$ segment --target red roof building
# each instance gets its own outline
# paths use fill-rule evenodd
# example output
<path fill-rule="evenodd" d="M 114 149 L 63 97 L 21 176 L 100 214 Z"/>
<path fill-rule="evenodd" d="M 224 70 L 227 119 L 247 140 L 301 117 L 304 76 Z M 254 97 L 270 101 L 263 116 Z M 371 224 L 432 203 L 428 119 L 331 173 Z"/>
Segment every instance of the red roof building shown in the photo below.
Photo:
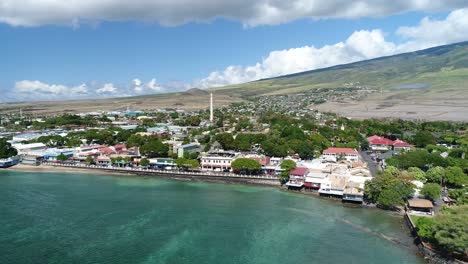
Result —
<path fill-rule="evenodd" d="M 291 169 L 290 175 L 299 176 L 304 178 L 308 171 L 308 168 L 304 167 L 297 167 L 296 169 L 292 170 Z"/>
<path fill-rule="evenodd" d="M 359 153 L 355 150 L 350 148 L 340 148 L 330 147 L 332 148 L 325 149 L 323 152 L 323 154 L 337 154 L 335 155 L 344 154 L 348 154 L 352 155 L 353 154 L 357 155 Z"/>
<path fill-rule="evenodd" d="M 358 152 L 356 150 L 349 148 L 337 148 L 333 147 L 331 148 L 325 149 L 322 154 L 322 159 L 326 161 L 330 161 L 335 162 L 338 160 L 339 156 L 343 155 L 343 158 L 349 161 L 354 162 L 359 160 Z"/>

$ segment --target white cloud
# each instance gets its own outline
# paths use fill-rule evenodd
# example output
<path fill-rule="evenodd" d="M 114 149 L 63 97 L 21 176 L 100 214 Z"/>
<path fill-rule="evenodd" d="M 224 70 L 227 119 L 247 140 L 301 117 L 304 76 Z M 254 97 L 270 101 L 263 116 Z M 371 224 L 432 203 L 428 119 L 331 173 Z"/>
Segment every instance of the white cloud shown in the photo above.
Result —
<path fill-rule="evenodd" d="M 133 92 L 137 94 L 141 94 L 158 93 L 162 92 L 164 90 L 162 86 L 161 86 L 157 83 L 155 78 L 151 79 L 148 83 L 144 84 L 143 83 L 140 79 L 136 78 L 132 81 L 133 88 Z"/>
<path fill-rule="evenodd" d="M 468 40 L 468 8 L 456 10 L 450 13 L 445 20 L 434 20 L 427 17 L 421 20 L 418 26 L 412 27 L 401 27 L 397 30 L 397 34 L 409 40 L 408 42 L 404 44 L 406 49 L 420 49 L 428 47 L 463 41 Z"/>
<path fill-rule="evenodd" d="M 144 84 L 139 78 L 132 80 L 131 84 L 126 87 L 118 87 L 111 83 L 105 83 L 101 85 L 93 81 L 87 84 L 83 84 L 74 86 L 70 86 L 58 84 L 50 84 L 36 80 L 25 80 L 17 81 L 12 89 L 0 98 L 0 102 L 23 101 L 61 100 L 68 100 L 92 98 L 121 97 L 148 94 L 160 93 L 166 90 L 165 88 L 157 83 L 154 78 Z M 172 87 L 171 85 L 170 91 L 180 91 L 180 89 L 185 90 L 186 86 Z"/>
<path fill-rule="evenodd" d="M 51 100 L 65 98 L 80 98 L 88 94 L 88 88 L 86 84 L 83 84 L 75 86 L 70 86 L 44 83 L 40 81 L 36 80 L 32 81 L 30 80 L 23 80 L 15 83 L 13 90 L 13 95 L 19 100 Z"/>
<path fill-rule="evenodd" d="M 396 31 L 397 35 L 403 37 L 405 42 L 398 44 L 385 40 L 385 33 L 378 29 L 356 31 L 349 36 L 346 41 L 317 48 L 313 46 L 307 46 L 270 52 L 262 61 L 250 66 L 228 66 L 225 70 L 212 72 L 205 78 L 194 82 L 194 85 L 203 88 L 216 87 L 247 82 L 255 80 L 300 72 L 384 56 L 392 55 L 461 41 L 468 40 L 468 8 L 453 11 L 443 20 L 432 20 L 428 18 L 424 18 L 417 27 L 401 27 Z"/>
<path fill-rule="evenodd" d="M 438 1 L 426 0 L 357 0 L 353 1 L 345 0 L 291 0 L 287 1 L 277 0 L 175 0 L 171 1 L 165 0 L 104 0 L 100 1 L 92 0 L 74 0 L 62 1 L 40 0 L 0 0 L 0 21 L 15 26 L 36 26 L 48 24 L 65 24 L 76 28 L 82 22 L 94 24 L 100 21 L 121 21 L 132 20 L 156 22 L 165 25 L 177 25 L 192 22 L 208 21 L 221 17 L 239 21 L 244 24 L 250 26 L 279 24 L 303 18 L 319 19 L 324 18 L 341 18 L 378 17 L 412 11 L 446 11 L 457 8 L 468 7 L 467 0 L 442 0 Z"/>
<path fill-rule="evenodd" d="M 117 89 L 119 88 L 115 87 L 112 83 L 106 83 L 100 88 L 96 90 L 96 93 L 99 94 L 106 94 L 113 95 L 120 91 Z"/>

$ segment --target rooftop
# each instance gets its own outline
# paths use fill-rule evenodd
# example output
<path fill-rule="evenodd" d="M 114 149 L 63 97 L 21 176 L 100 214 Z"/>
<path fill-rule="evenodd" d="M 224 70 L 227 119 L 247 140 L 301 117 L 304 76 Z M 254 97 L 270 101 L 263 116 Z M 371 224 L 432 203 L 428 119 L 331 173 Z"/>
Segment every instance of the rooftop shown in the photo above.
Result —
<path fill-rule="evenodd" d="M 422 208 L 433 208 L 433 205 L 431 201 L 426 199 L 425 199 L 413 198 L 415 199 L 408 200 L 408 203 L 409 207 Z"/>

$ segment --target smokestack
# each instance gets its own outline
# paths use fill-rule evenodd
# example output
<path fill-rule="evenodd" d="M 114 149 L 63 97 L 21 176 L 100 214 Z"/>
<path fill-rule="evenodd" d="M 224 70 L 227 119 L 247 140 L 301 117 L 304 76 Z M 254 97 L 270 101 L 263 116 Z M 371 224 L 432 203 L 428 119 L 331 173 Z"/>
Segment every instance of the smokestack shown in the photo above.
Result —
<path fill-rule="evenodd" d="M 210 122 L 213 122 L 213 95 L 214 94 L 210 93 Z"/>

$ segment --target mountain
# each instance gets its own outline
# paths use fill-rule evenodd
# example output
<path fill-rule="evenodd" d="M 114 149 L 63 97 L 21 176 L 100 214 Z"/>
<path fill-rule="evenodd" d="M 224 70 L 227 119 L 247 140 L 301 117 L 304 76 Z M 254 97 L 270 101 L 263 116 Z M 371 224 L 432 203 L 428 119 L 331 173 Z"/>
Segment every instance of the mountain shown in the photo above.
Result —
<path fill-rule="evenodd" d="M 432 89 L 441 89 L 456 88 L 460 86 L 468 87 L 468 42 L 462 42 L 413 52 L 384 57 L 321 69 L 303 72 L 267 79 L 242 84 L 223 87 L 214 90 L 230 93 L 235 92 L 246 98 L 259 95 L 273 95 L 308 92 L 318 88 L 338 88 L 350 83 L 358 84 L 362 86 L 387 90 L 399 86 L 413 84 L 424 84 Z"/>
<path fill-rule="evenodd" d="M 204 90 L 194 88 L 185 92 L 122 98 L 52 102 L 16 103 L 0 104 L 0 113 L 16 111 L 22 108 L 23 112 L 45 113 L 70 112 L 85 112 L 89 111 L 125 109 L 129 106 L 136 109 L 147 110 L 162 108 L 193 109 L 208 109 L 209 93 L 213 91 L 215 107 L 226 106 L 233 102 L 239 102 L 257 97 L 278 95 L 301 94 L 323 98 L 328 102 L 313 107 L 322 111 L 329 111 L 353 118 L 384 117 L 415 119 L 468 121 L 468 41 L 418 51 L 303 72 L 241 84 Z M 329 96 L 337 91 L 340 96 Z M 360 94 L 363 90 L 366 92 L 364 97 Z"/>

